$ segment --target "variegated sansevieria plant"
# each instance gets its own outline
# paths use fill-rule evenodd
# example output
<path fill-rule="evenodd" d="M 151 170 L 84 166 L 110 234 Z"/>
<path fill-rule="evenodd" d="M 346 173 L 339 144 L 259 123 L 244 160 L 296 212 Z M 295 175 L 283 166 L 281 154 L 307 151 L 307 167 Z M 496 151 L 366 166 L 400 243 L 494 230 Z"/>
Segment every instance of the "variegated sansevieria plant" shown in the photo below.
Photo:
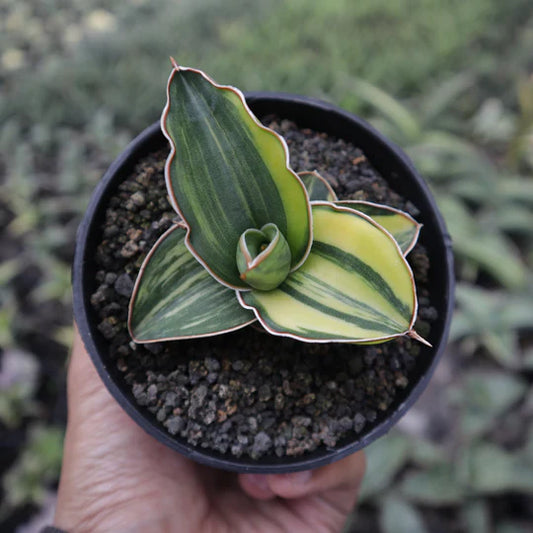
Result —
<path fill-rule="evenodd" d="M 236 88 L 218 85 L 201 71 L 180 67 L 174 62 L 167 89 L 167 101 L 160 125 L 172 148 L 165 167 L 166 183 L 171 204 L 181 220 L 160 238 L 146 257 L 136 281 L 129 309 L 129 327 L 133 340 L 142 343 L 210 336 L 237 330 L 257 320 L 269 333 L 309 342 L 377 343 L 406 335 L 426 343 L 413 329 L 417 311 L 417 300 L 413 275 L 405 257 L 417 240 L 421 226 L 407 214 L 392 208 L 362 201 L 339 201 L 330 185 L 315 172 L 294 173 L 289 166 L 287 145 L 281 136 L 261 124 L 249 109 L 241 92 Z"/>

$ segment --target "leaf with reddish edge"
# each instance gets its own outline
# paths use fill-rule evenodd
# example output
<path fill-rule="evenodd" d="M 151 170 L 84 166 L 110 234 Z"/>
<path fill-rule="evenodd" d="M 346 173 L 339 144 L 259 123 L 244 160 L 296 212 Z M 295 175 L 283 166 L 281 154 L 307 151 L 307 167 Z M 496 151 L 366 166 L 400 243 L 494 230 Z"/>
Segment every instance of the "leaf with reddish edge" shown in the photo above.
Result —
<path fill-rule="evenodd" d="M 300 269 L 290 274 L 278 288 L 267 292 L 256 291 L 238 292 L 238 298 L 242 305 L 254 311 L 260 323 L 271 333 L 310 342 L 346 342 L 359 343 L 380 342 L 404 335 L 408 335 L 420 339 L 413 329 L 417 308 L 417 304 L 413 274 L 394 239 L 368 216 L 350 209 L 326 202 L 313 204 L 314 244 L 308 259 Z"/>
<path fill-rule="evenodd" d="M 310 206 L 306 190 L 299 178 L 288 166 L 288 151 L 284 140 L 275 132 L 261 125 L 249 109 L 241 92 L 233 87 L 217 85 L 201 71 L 180 67 L 175 64 L 168 83 L 167 102 L 161 121 L 163 132 L 170 142 L 172 149 L 166 164 L 167 189 L 172 203 L 188 227 L 186 243 L 190 251 L 211 274 L 222 283 L 232 288 L 247 289 L 247 285 L 240 277 L 235 260 L 235 253 L 240 236 L 248 229 L 260 228 L 269 223 L 275 224 L 288 242 L 291 253 L 291 270 L 296 270 L 305 260 L 312 244 L 312 228 Z"/>
<path fill-rule="evenodd" d="M 310 201 L 327 201 L 329 202 L 338 200 L 336 194 L 331 185 L 316 171 L 305 171 L 297 173 L 300 179 L 301 179 L 308 193 Z"/>
<path fill-rule="evenodd" d="M 417 242 L 422 225 L 417 222 L 406 212 L 388 206 L 366 201 L 354 200 L 338 200 L 334 191 L 330 184 L 317 172 L 300 172 L 298 175 L 304 184 L 307 190 L 311 202 L 321 201 L 333 202 L 337 205 L 343 206 L 357 210 L 369 216 L 391 234 L 397 242 L 405 256 L 411 251 Z"/>
<path fill-rule="evenodd" d="M 418 239 L 422 225 L 415 220 L 407 213 L 398 209 L 387 206 L 366 201 L 350 200 L 341 200 L 334 203 L 337 205 L 347 207 L 363 213 L 369 216 L 377 223 L 392 235 L 400 247 L 404 255 L 407 255 L 414 247 Z"/>
<path fill-rule="evenodd" d="M 146 258 L 141 268 L 130 303 L 128 323 L 131 336 L 136 342 L 145 343 L 217 335 L 241 328 L 256 320 L 251 311 L 242 308 L 236 300 L 234 291 L 217 282 L 190 253 L 185 245 L 186 230 L 178 226 L 174 226 L 159 239 Z"/>
<path fill-rule="evenodd" d="M 241 278 L 254 288 L 260 290 L 270 290 L 275 288 L 284 281 L 289 273 L 291 256 L 287 242 L 277 227 L 273 224 L 267 224 L 260 229 L 251 229 L 244 232 L 241 237 L 237 250 L 236 259 Z"/>

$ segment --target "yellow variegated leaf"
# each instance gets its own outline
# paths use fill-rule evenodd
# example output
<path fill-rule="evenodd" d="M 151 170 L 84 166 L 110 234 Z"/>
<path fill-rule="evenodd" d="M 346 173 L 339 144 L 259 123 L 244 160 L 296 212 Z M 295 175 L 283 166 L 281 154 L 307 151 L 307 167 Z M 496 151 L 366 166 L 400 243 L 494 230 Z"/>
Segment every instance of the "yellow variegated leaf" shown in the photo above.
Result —
<path fill-rule="evenodd" d="M 334 203 L 340 206 L 351 208 L 361 212 L 369 216 L 392 235 L 400 247 L 404 255 L 408 254 L 416 244 L 422 226 L 407 213 L 403 211 L 387 206 L 366 201 L 342 200 Z"/>
<path fill-rule="evenodd" d="M 411 270 L 394 239 L 370 218 L 362 213 L 328 203 L 315 203 L 312 207 L 314 240 L 310 255 L 302 267 L 289 275 L 285 282 L 276 289 L 268 292 L 255 291 L 243 292 L 237 294 L 242 305 L 253 310 L 263 326 L 272 333 L 311 342 L 359 342 L 364 343 L 387 340 L 405 334 L 416 335 L 412 330 L 417 308 L 414 280 Z"/>

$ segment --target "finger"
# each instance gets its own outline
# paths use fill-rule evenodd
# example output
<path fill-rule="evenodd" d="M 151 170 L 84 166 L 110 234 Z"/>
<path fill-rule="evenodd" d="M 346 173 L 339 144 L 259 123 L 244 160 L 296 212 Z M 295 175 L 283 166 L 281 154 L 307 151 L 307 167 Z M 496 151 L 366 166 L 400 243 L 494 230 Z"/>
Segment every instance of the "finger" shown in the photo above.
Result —
<path fill-rule="evenodd" d="M 263 500 L 268 500 L 273 498 L 277 495 L 270 489 L 268 482 L 268 476 L 259 474 L 241 474 L 239 477 L 239 482 L 243 490 L 250 496 L 256 499 Z"/>
<path fill-rule="evenodd" d="M 341 491 L 350 494 L 356 495 L 364 475 L 366 463 L 364 453 L 361 451 L 329 465 L 310 471 L 306 471 L 287 474 L 279 474 L 266 476 L 269 488 L 275 495 L 285 498 L 299 498 L 315 494 L 333 492 L 337 494 Z"/>
<path fill-rule="evenodd" d="M 69 360 L 68 371 L 68 385 L 69 393 L 79 392 L 80 387 L 83 389 L 88 386 L 98 386 L 100 381 L 96 381 L 97 375 L 96 370 L 90 359 L 75 323 L 74 324 L 74 334 L 73 345 Z"/>
<path fill-rule="evenodd" d="M 73 346 L 70 356 L 67 379 L 68 410 L 69 422 L 80 423 L 95 416 L 103 416 L 103 411 L 109 415 L 109 411 L 121 412 L 103 383 L 87 351 L 75 324 Z"/>

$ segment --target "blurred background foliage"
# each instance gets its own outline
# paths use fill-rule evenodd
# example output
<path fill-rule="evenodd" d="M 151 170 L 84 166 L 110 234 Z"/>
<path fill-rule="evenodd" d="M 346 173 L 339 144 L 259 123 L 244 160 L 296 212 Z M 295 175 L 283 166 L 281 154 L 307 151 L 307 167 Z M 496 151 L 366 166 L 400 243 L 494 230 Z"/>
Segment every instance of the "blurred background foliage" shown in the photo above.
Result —
<path fill-rule="evenodd" d="M 65 418 L 64 369 L 71 339 L 70 268 L 76 229 L 95 183 L 129 140 L 158 117 L 165 101 L 164 88 L 169 69 L 169 54 L 182 64 L 202 68 L 218 80 L 245 89 L 293 92 L 322 98 L 362 115 L 404 148 L 430 183 L 452 234 L 457 260 L 457 306 L 449 348 L 427 392 L 393 432 L 368 448 L 369 466 L 360 503 L 345 531 L 511 533 L 533 531 L 533 282 L 533 5 L 530 0 L 357 0 L 294 0 L 286 3 L 281 0 L 155 0 L 0 0 L 0 452 L 0 523 L 5 531 L 31 532 L 50 519 L 59 470 Z"/>

